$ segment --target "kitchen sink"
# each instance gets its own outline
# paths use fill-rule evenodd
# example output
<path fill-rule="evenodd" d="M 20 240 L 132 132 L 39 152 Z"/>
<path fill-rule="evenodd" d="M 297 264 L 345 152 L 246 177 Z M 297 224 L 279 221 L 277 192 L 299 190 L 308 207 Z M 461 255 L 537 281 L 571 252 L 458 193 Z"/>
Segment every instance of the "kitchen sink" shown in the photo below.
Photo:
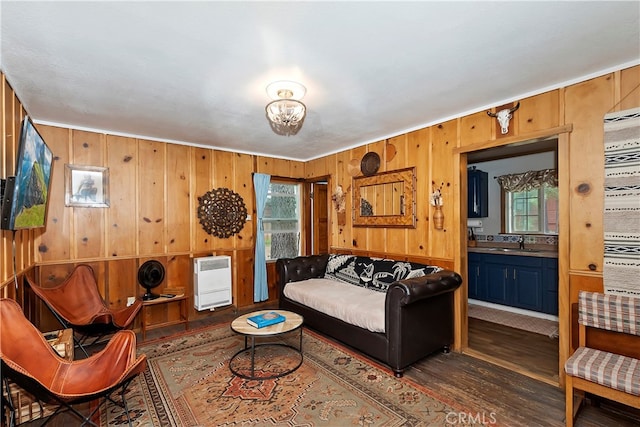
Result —
<path fill-rule="evenodd" d="M 491 251 L 506 252 L 542 252 L 541 250 L 525 248 L 526 249 L 510 248 L 499 248 L 494 247 L 490 248 L 486 248 Z"/>

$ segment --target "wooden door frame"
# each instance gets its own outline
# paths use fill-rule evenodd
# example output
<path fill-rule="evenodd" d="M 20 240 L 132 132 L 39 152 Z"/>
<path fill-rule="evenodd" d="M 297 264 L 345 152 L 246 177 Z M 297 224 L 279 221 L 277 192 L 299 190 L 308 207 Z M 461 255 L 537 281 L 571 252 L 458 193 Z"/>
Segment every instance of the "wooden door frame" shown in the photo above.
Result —
<path fill-rule="evenodd" d="M 329 175 L 310 178 L 306 178 L 303 183 L 302 198 L 303 196 L 303 223 L 305 232 L 304 233 L 304 246 L 305 248 L 304 255 L 308 255 L 311 253 L 313 234 L 311 231 L 313 218 L 311 214 L 311 185 L 320 181 L 327 182 L 327 189 L 331 188 L 331 176 Z M 330 241 L 331 233 L 328 233 L 328 238 L 327 247 L 331 248 Z M 329 208 L 328 217 L 331 220 L 330 210 Z M 328 208 L 330 206 L 329 199 L 327 203 Z M 329 197 L 330 191 L 328 191 L 327 196 Z"/>
<path fill-rule="evenodd" d="M 557 127 L 512 137 L 507 137 L 459 147 L 453 149 L 454 163 L 459 165 L 459 172 L 456 177 L 456 184 L 460 191 L 457 201 L 460 222 L 458 237 L 456 241 L 457 253 L 455 261 L 456 268 L 462 276 L 464 283 L 468 283 L 467 252 L 467 182 L 466 178 L 467 160 L 467 154 L 489 148 L 504 146 L 514 143 L 547 138 L 554 136 L 558 138 L 557 156 L 558 170 L 559 210 L 559 222 L 564 225 L 559 227 L 558 240 L 558 286 L 559 350 L 558 358 L 559 370 L 559 385 L 563 388 L 565 380 L 564 364 L 569 356 L 570 346 L 570 321 L 569 256 L 569 217 L 570 205 L 569 196 L 570 192 L 569 171 L 569 140 L 573 125 L 567 124 Z M 454 337 L 454 346 L 462 351 L 468 350 L 468 290 L 466 284 L 456 294 L 454 304 L 454 312 L 456 317 Z"/>

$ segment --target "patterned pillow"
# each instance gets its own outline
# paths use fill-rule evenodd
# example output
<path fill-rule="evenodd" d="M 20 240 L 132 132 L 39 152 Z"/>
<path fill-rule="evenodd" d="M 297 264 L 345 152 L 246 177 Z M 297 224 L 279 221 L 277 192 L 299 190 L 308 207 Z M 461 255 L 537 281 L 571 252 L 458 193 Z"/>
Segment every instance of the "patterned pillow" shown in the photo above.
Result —
<path fill-rule="evenodd" d="M 386 260 L 374 262 L 373 270 L 371 277 L 368 281 L 366 286 L 370 289 L 382 292 L 386 292 L 390 284 L 396 281 L 423 276 L 441 270 L 441 267 L 431 266 L 415 263 L 402 261 Z"/>
<path fill-rule="evenodd" d="M 356 257 L 352 255 L 346 255 L 330 254 L 324 276 L 327 279 L 335 280 L 356 285 L 361 286 L 358 275 L 355 270 L 355 263 Z"/>
<path fill-rule="evenodd" d="M 366 257 L 350 255 L 344 255 L 330 254 L 324 278 L 336 280 L 382 292 L 386 292 L 390 284 L 396 281 L 415 277 L 419 277 L 439 271 L 442 268 L 434 266 L 428 266 L 421 264 L 387 259 Z"/>

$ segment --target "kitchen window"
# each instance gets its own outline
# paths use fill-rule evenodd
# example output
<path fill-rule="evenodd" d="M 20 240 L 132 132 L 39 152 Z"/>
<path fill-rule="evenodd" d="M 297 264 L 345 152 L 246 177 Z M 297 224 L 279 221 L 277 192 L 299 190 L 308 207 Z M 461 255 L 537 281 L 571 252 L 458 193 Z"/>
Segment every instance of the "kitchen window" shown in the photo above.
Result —
<path fill-rule="evenodd" d="M 507 220 L 506 229 L 506 233 L 525 233 L 529 234 L 533 233 L 554 234 L 558 234 L 558 194 L 557 187 L 551 187 L 543 186 L 536 189 L 506 193 L 506 209 L 505 216 Z"/>
<path fill-rule="evenodd" d="M 504 214 L 504 228 L 506 233 L 537 234 L 558 234 L 558 199 L 557 174 L 555 170 L 548 169 L 540 171 L 531 171 L 519 174 L 504 175 L 497 178 L 502 190 L 505 209 Z"/>

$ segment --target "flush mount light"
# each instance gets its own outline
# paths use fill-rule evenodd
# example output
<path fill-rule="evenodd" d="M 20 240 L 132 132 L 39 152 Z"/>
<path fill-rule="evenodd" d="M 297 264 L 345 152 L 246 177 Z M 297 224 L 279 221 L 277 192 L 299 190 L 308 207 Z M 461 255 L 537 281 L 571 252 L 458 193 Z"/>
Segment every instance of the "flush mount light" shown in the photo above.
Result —
<path fill-rule="evenodd" d="M 306 88 L 302 85 L 296 82 L 288 81 L 277 81 L 268 85 L 266 89 L 267 93 L 273 101 L 268 104 L 265 109 L 267 118 L 272 129 L 276 134 L 288 136 L 297 134 L 303 124 L 306 114 L 306 106 L 300 100 L 306 93 Z"/>

